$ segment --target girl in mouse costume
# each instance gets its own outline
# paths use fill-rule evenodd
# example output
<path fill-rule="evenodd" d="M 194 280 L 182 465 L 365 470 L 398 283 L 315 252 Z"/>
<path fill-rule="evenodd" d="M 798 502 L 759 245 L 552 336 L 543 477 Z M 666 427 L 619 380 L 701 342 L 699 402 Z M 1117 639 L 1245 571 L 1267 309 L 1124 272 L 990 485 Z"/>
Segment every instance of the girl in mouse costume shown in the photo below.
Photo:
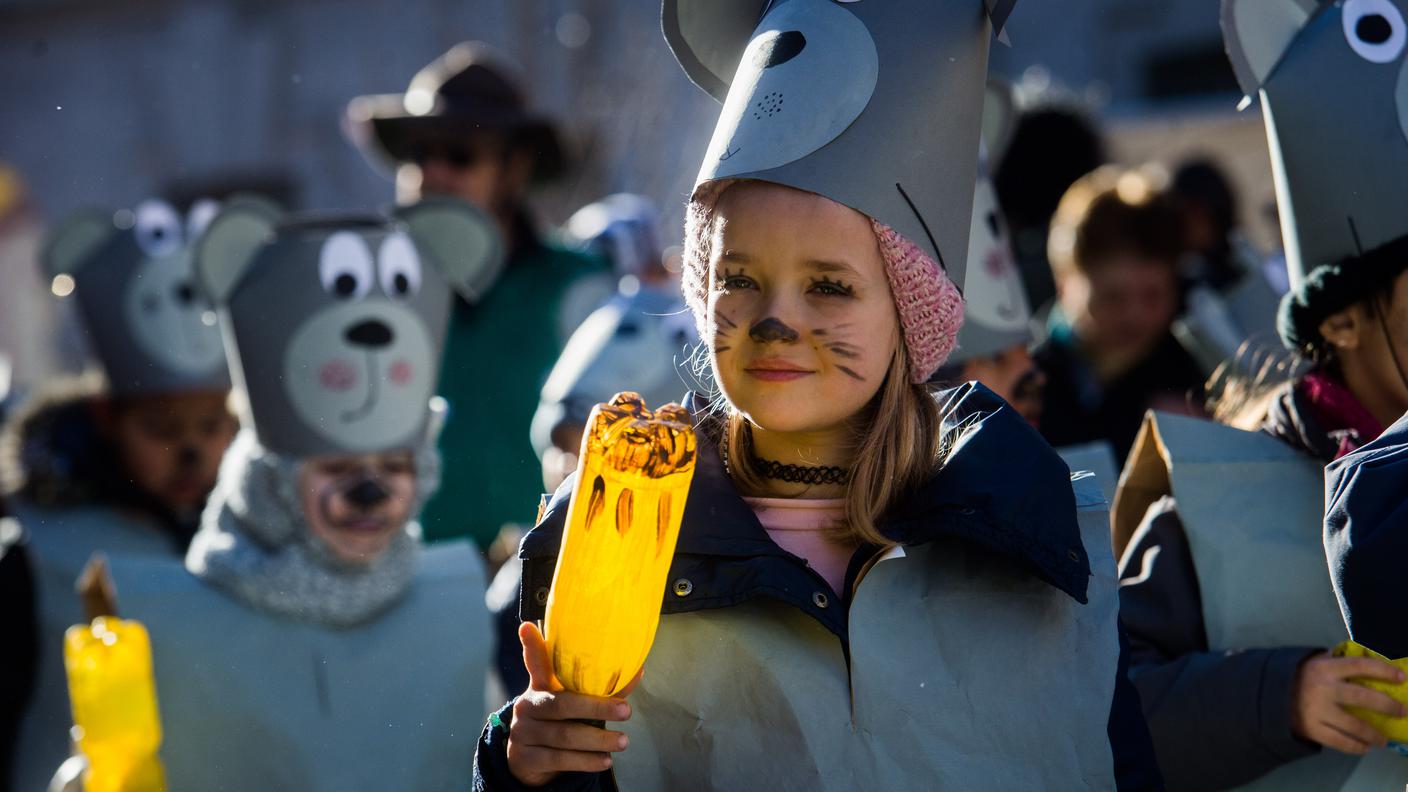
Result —
<path fill-rule="evenodd" d="M 469 771 L 470 746 L 485 703 L 484 684 L 492 647 L 480 559 L 465 541 L 421 548 L 414 517 L 438 484 L 440 463 L 433 444 L 437 419 L 431 409 L 453 289 L 470 294 L 496 264 L 500 249 L 491 223 L 462 202 L 441 199 L 400 210 L 394 218 L 285 219 L 259 203 L 235 203 L 214 220 L 197 253 L 197 273 L 218 309 L 236 361 L 232 368 L 244 399 L 243 431 L 224 460 L 216 489 L 183 566 L 118 556 L 110 559 L 120 614 L 144 622 L 150 633 L 165 740 L 161 754 L 171 789 L 310 790 L 460 789 Z"/>
<path fill-rule="evenodd" d="M 1383 749 L 1385 738 L 1364 715 L 1403 717 L 1399 702 L 1354 680 L 1397 681 L 1400 671 L 1368 657 L 1330 657 L 1328 651 L 1347 637 L 1322 548 L 1324 466 L 1374 439 L 1408 408 L 1408 386 L 1400 362 L 1408 341 L 1408 224 L 1400 208 L 1408 198 L 1408 104 L 1404 97 L 1405 3 L 1388 0 L 1347 0 L 1335 2 L 1224 0 L 1222 17 L 1229 53 L 1245 90 L 1260 97 L 1271 144 L 1291 288 L 1281 304 L 1277 327 L 1284 343 L 1308 365 L 1258 409 L 1243 410 L 1238 425 L 1256 432 L 1151 412 L 1130 457 L 1113 510 L 1116 552 L 1122 552 L 1121 613 L 1133 647 L 1134 671 L 1163 771 L 1173 789 L 1377 790 L 1408 784 L 1408 761 Z"/>
<path fill-rule="evenodd" d="M 792 2 L 771 4 L 665 3 L 665 33 L 693 79 L 725 100 L 724 115 L 689 207 L 684 289 L 723 393 L 713 404 L 693 395 L 686 403 L 699 425 L 698 457 L 652 653 L 628 697 L 600 699 L 567 693 L 556 683 L 540 632 L 531 622 L 519 628 L 531 685 L 491 719 L 478 748 L 475 788 L 633 789 L 1122 789 L 1159 787 L 1131 688 L 1123 680 L 1113 573 L 1101 498 L 1090 480 L 1076 481 L 1030 426 L 988 390 L 972 384 L 932 397 L 923 383 L 952 350 L 963 312 L 958 289 L 971 211 L 989 25 L 978 2 Z M 529 622 L 542 617 L 573 481 L 568 480 L 523 545 L 522 617 Z M 577 718 L 612 721 L 610 730 L 578 722 Z"/>
<path fill-rule="evenodd" d="M 219 330 L 210 320 L 210 305 L 194 290 L 190 244 L 202 231 L 217 207 L 201 201 L 185 216 L 163 201 L 149 200 L 130 210 L 77 212 L 49 233 L 41 258 L 45 282 L 60 277 L 73 286 L 71 297 L 104 375 L 51 382 L 10 419 L 0 444 L 7 497 L 29 537 L 40 622 L 39 673 L 16 753 L 16 788 L 40 789 L 68 752 L 70 719 L 61 649 L 64 630 L 84 618 L 73 588 L 85 563 L 96 550 L 177 559 L 184 553 L 237 423 L 227 407 L 230 384 Z"/>

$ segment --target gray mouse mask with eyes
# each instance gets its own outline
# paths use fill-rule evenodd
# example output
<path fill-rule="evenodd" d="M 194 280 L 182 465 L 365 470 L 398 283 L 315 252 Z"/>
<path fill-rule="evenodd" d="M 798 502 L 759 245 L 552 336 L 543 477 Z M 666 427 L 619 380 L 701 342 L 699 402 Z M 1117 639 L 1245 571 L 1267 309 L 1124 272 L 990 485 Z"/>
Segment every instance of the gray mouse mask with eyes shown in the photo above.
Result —
<path fill-rule="evenodd" d="M 114 214 L 86 210 L 70 217 L 49 235 L 41 260 L 48 277 L 66 275 L 74 279 L 74 293 L 89 339 L 106 372 L 112 392 L 121 396 L 227 390 L 230 384 L 224 349 L 211 307 L 194 285 L 191 257 L 192 245 L 218 208 L 210 200 L 197 203 L 185 218 L 165 202 L 153 200 Z"/>
<path fill-rule="evenodd" d="M 724 104 L 696 184 L 721 179 L 759 179 L 822 195 L 890 226 L 939 262 L 956 285 L 964 283 L 989 41 L 992 32 L 1000 32 L 1016 0 L 663 0 L 662 23 L 667 41 L 691 80 Z"/>
<path fill-rule="evenodd" d="M 1227 50 L 1242 87 L 1249 97 L 1259 96 L 1266 124 L 1291 286 L 1296 292 L 1316 270 L 1408 236 L 1408 110 L 1408 24 L 1404 24 L 1408 4 L 1399 0 L 1223 0 L 1222 24 Z"/>
<path fill-rule="evenodd" d="M 1010 86 L 990 79 L 983 110 L 982 141 L 974 200 L 964 285 L 965 321 L 958 337 L 958 346 L 945 364 L 950 368 L 972 359 L 992 355 L 1033 340 L 1031 311 L 1025 288 L 1011 245 L 1007 224 L 997 200 L 997 195 L 989 174 L 989 159 L 1004 147 L 1016 114 Z"/>
<path fill-rule="evenodd" d="M 201 284 L 217 306 L 231 350 L 236 381 L 247 395 L 248 419 L 264 447 L 293 458 L 416 448 L 426 437 L 430 400 L 437 384 L 453 290 L 472 302 L 488 291 L 503 264 L 502 246 L 492 221 L 471 206 L 451 199 L 433 199 L 399 210 L 391 217 L 283 218 L 269 206 L 250 202 L 235 203 L 213 220 L 196 253 L 196 268 Z"/>

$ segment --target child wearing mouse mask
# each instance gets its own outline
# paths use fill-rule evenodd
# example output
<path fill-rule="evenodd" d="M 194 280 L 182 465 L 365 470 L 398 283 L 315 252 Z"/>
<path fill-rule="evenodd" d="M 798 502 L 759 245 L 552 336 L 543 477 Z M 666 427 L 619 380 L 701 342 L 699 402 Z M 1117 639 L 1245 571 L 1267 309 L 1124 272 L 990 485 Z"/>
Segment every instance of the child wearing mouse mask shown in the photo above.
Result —
<path fill-rule="evenodd" d="M 925 383 L 954 348 L 964 309 L 959 291 L 970 223 L 987 40 L 1004 15 L 985 16 L 979 2 L 761 2 L 750 5 L 665 0 L 664 31 L 692 79 L 724 101 L 724 112 L 687 211 L 684 293 L 708 352 L 718 397 L 686 399 L 698 430 L 697 457 L 652 649 L 641 676 L 608 699 L 563 690 L 540 630 L 574 480 L 563 485 L 522 545 L 521 640 L 531 682 L 520 696 L 492 716 L 478 747 L 475 789 L 632 789 L 1154 789 L 1159 779 L 1121 658 L 1114 566 L 1102 499 L 1089 479 L 1076 479 L 1024 419 L 980 384 L 932 394 Z"/>
<path fill-rule="evenodd" d="M 465 541 L 422 547 L 415 517 L 438 486 L 441 462 L 433 444 L 441 416 L 434 393 L 452 290 L 470 295 L 500 256 L 492 222 L 459 201 L 437 200 L 399 210 L 393 217 L 284 218 L 263 205 L 239 201 L 214 220 L 197 254 L 197 273 L 218 309 L 233 352 L 245 427 L 222 463 L 219 480 L 183 566 L 115 556 L 111 561 L 120 615 L 141 621 L 150 632 L 164 740 L 161 753 L 170 787 L 296 790 L 458 789 L 467 775 L 475 723 L 483 711 L 492 642 L 479 554 Z"/>

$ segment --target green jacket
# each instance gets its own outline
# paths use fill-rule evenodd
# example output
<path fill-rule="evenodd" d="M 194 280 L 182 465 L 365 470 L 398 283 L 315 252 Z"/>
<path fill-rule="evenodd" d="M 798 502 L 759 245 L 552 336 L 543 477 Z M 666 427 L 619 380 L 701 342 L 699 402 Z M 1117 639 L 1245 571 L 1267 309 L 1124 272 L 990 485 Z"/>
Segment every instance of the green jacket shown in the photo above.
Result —
<path fill-rule="evenodd" d="M 439 392 L 449 403 L 449 415 L 439 443 L 443 458 L 442 483 L 437 495 L 426 505 L 421 520 L 427 541 L 469 536 L 485 548 L 505 523 L 533 524 L 542 484 L 541 466 L 530 442 L 530 426 L 543 383 L 574 326 L 615 290 L 604 262 L 534 239 L 516 251 L 489 295 L 476 306 L 457 301 L 449 326 Z"/>

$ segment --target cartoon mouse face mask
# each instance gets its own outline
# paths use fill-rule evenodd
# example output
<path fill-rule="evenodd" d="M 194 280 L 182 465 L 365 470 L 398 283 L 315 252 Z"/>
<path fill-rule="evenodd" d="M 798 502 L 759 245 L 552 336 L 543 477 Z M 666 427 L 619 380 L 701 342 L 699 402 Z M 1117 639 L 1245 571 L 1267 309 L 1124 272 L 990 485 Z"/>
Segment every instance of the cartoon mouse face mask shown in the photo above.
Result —
<path fill-rule="evenodd" d="M 697 182 L 728 178 L 765 180 L 822 195 L 890 226 L 938 260 L 955 283 L 963 283 L 990 32 L 1000 31 L 1015 1 L 1004 0 L 663 0 L 662 21 L 667 42 L 690 78 L 724 105 Z"/>
<path fill-rule="evenodd" d="M 1408 3 L 1401 0 L 1223 0 L 1222 24 L 1228 52 L 1244 92 L 1260 96 L 1267 128 L 1291 285 L 1296 289 L 1315 268 L 1369 251 L 1408 234 L 1408 132 Z"/>
<path fill-rule="evenodd" d="M 214 220 L 197 253 L 197 273 L 217 304 L 238 362 L 237 375 L 248 396 L 251 416 L 261 443 L 273 450 L 299 457 L 411 448 L 424 437 L 430 399 L 436 386 L 453 289 L 472 301 L 488 289 L 502 264 L 501 248 L 492 223 L 466 203 L 435 199 L 399 211 L 394 218 L 352 217 L 283 221 L 266 206 L 237 203 Z"/>
<path fill-rule="evenodd" d="M 91 341 L 106 370 L 113 392 L 122 395 L 227 390 L 229 381 L 224 350 L 211 306 L 195 287 L 191 261 L 191 245 L 217 210 L 213 202 L 199 202 L 185 219 L 171 205 L 153 200 L 111 216 L 86 211 L 70 218 L 50 236 L 43 258 L 49 277 L 65 274 L 74 278 L 76 297 Z"/>

